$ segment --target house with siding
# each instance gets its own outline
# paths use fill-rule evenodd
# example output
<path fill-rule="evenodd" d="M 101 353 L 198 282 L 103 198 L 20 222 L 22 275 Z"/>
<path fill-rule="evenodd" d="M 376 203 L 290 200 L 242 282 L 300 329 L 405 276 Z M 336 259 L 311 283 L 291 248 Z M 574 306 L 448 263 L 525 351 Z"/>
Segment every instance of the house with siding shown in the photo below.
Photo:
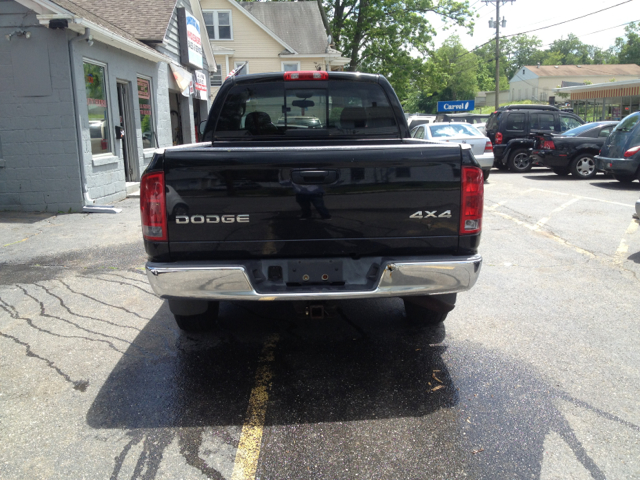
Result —
<path fill-rule="evenodd" d="M 229 72 L 243 65 L 240 75 L 265 72 L 303 70 L 342 70 L 350 60 L 332 47 L 324 26 L 318 4 L 314 1 L 300 2 L 238 2 L 234 0 L 200 0 L 206 27 L 214 54 L 217 61 L 217 72 L 211 75 L 211 90 L 215 94 Z"/>
<path fill-rule="evenodd" d="M 525 66 L 520 68 L 509 82 L 510 86 L 510 101 L 516 101 L 521 100 L 548 101 L 550 96 L 555 96 L 554 90 L 562 86 L 562 82 L 570 82 L 582 84 L 586 82 L 596 84 L 613 81 L 626 81 L 640 78 L 640 66 L 633 64 L 614 64 L 610 65 L 589 65 Z"/>
<path fill-rule="evenodd" d="M 197 141 L 198 117 L 205 119 L 211 97 L 207 81 L 215 62 L 198 0 L 11 0 L 0 0 L 0 130 L 0 210 L 61 211 L 81 211 L 125 199 L 128 188 L 134 189 L 156 148 Z M 186 33 L 200 41 L 186 43 Z"/>

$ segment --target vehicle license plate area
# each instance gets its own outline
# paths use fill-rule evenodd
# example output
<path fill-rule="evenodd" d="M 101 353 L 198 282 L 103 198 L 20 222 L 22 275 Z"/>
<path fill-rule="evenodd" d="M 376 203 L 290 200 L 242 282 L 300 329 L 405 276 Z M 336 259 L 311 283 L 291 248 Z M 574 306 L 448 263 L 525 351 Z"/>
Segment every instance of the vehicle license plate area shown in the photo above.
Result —
<path fill-rule="evenodd" d="M 343 262 L 340 260 L 326 260 L 312 261 L 296 260 L 288 262 L 288 271 L 287 284 L 290 286 L 300 285 L 321 284 L 329 284 L 333 285 L 340 284 L 344 284 L 343 271 Z"/>

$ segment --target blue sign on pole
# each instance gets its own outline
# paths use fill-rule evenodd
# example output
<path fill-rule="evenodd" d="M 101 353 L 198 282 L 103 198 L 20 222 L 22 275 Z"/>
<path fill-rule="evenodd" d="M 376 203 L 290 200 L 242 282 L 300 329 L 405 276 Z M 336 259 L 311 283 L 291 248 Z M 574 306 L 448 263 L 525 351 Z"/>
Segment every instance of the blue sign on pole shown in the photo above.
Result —
<path fill-rule="evenodd" d="M 437 105 L 437 112 L 454 113 L 459 112 L 470 111 L 475 109 L 475 100 L 463 100 L 461 101 L 439 101 Z"/>

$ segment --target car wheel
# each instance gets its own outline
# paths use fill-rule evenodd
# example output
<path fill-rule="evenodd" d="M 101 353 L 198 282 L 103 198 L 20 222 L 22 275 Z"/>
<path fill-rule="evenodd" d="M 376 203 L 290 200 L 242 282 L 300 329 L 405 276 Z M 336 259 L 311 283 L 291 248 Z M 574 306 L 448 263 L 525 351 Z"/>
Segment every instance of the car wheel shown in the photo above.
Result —
<path fill-rule="evenodd" d="M 491 170 L 492 169 L 483 169 L 483 173 L 484 179 L 485 181 L 489 178 Z"/>
<path fill-rule="evenodd" d="M 522 149 L 513 151 L 509 157 L 508 166 L 510 171 L 518 173 L 524 173 L 530 171 L 532 167 L 532 162 L 528 152 L 528 150 Z"/>
<path fill-rule="evenodd" d="M 551 170 L 556 174 L 560 176 L 565 176 L 570 174 L 570 170 L 568 168 L 562 167 L 556 167 Z"/>
<path fill-rule="evenodd" d="M 583 179 L 590 179 L 596 176 L 597 172 L 595 161 L 593 155 L 587 154 L 579 154 L 572 162 L 570 167 L 572 175 L 578 178 Z"/>
<path fill-rule="evenodd" d="M 174 316 L 176 323 L 181 330 L 188 332 L 203 332 L 211 330 L 214 326 L 218 316 L 219 308 L 219 301 L 169 299 L 169 307 Z"/>
<path fill-rule="evenodd" d="M 615 175 L 614 173 L 613 178 L 621 183 L 625 184 L 629 184 L 633 182 L 636 178 L 632 175 Z"/>
<path fill-rule="evenodd" d="M 409 322 L 425 325 L 435 325 L 444 322 L 449 312 L 454 309 L 457 294 L 436 295 L 430 296 L 403 297 L 405 308 L 405 317 Z"/>

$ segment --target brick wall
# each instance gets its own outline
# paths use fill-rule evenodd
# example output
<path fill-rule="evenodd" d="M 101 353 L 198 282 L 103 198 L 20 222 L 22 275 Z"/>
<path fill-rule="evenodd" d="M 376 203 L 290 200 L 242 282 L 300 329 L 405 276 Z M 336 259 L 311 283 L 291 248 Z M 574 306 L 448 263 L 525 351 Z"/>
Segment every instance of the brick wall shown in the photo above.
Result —
<path fill-rule="evenodd" d="M 40 27 L 25 27 L 32 37 L 14 36 L 8 42 L 4 35 L 14 32 L 18 26 L 39 24 L 34 14 L 14 1 L 0 0 L 0 66 L 0 142 L 2 146 L 0 156 L 0 210 L 12 210 L 64 212 L 79 210 L 81 206 L 81 192 L 72 98 L 69 77 L 69 62 L 66 33 L 60 30 L 54 31 Z M 39 78 L 41 84 L 31 91 L 18 83 L 21 79 L 15 69 L 41 68 L 49 73 L 49 79 Z M 16 54 L 32 48 L 39 48 L 39 55 L 48 60 L 48 64 L 32 66 L 33 59 Z"/>

